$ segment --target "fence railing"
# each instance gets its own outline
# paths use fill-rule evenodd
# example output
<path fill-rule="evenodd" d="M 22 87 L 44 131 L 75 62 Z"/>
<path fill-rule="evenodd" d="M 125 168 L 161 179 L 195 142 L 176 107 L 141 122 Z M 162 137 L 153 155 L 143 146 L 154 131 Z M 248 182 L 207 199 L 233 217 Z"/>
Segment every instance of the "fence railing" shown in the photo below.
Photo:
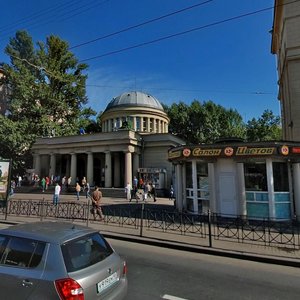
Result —
<path fill-rule="evenodd" d="M 135 204 L 121 205 L 103 205 L 102 208 L 105 216 L 101 224 L 106 225 L 134 229 L 138 235 L 143 236 L 146 231 L 158 231 L 162 233 L 169 233 L 178 234 L 204 240 L 207 240 L 207 245 L 212 247 L 215 240 L 254 244 L 273 247 L 282 247 L 300 250 L 299 224 L 292 221 L 283 221 L 281 222 L 269 220 L 248 220 L 244 217 L 236 216 L 220 216 L 215 214 L 211 215 L 209 212 L 205 214 L 197 214 L 183 213 L 173 210 L 153 209 L 145 204 L 133 205 Z M 44 219 L 55 218 L 57 219 L 80 220 L 88 225 L 92 216 L 90 202 L 85 203 L 81 202 L 61 202 L 55 206 L 51 201 L 41 200 L 19 200 L 13 199 L 8 201 L 7 207 L 0 208 L 0 214 L 4 215 L 6 219 L 11 216 L 15 216 Z"/>

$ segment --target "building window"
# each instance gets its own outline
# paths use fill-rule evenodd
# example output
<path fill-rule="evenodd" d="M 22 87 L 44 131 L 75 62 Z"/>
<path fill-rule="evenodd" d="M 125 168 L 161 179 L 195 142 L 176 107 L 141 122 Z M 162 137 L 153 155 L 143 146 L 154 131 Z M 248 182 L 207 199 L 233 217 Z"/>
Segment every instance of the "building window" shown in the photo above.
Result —
<path fill-rule="evenodd" d="M 119 129 L 120 127 L 120 118 L 116 118 L 116 129 Z"/>
<path fill-rule="evenodd" d="M 191 162 L 187 162 L 186 165 L 186 188 L 188 188 L 192 189 L 193 187 L 192 171 L 192 164 Z"/>
<path fill-rule="evenodd" d="M 244 166 L 245 183 L 245 187 L 246 191 L 267 191 L 267 181 L 266 164 L 264 163 L 245 163 Z"/>
<path fill-rule="evenodd" d="M 154 119 L 150 118 L 150 123 L 149 121 L 150 125 L 149 132 L 153 132 L 154 128 L 153 125 L 153 120 Z"/>
<path fill-rule="evenodd" d="M 136 131 L 141 131 L 141 118 L 140 117 L 136 117 Z"/>
<path fill-rule="evenodd" d="M 282 162 L 273 162 L 273 169 L 274 187 L 274 191 L 277 192 L 287 192 L 289 191 L 288 172 L 288 168 L 286 163 Z"/>

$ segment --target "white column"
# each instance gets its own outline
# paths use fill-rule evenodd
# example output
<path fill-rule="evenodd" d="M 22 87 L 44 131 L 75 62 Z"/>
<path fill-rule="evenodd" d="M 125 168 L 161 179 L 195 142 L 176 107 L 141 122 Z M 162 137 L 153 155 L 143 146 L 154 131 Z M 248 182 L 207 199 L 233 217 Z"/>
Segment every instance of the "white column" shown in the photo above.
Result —
<path fill-rule="evenodd" d="M 77 171 L 77 154 L 75 153 L 71 153 L 71 166 L 70 175 L 72 179 L 72 183 L 70 184 L 74 185 L 76 183 Z"/>
<path fill-rule="evenodd" d="M 182 197 L 183 209 L 187 209 L 187 205 L 186 190 L 186 165 L 185 163 L 182 167 Z"/>
<path fill-rule="evenodd" d="M 295 208 L 295 212 L 297 220 L 300 221 L 300 163 L 296 163 L 294 164 L 293 165 L 293 184 L 294 194 Z"/>
<path fill-rule="evenodd" d="M 133 130 L 136 131 L 137 131 L 137 127 L 136 118 L 134 115 L 133 120 Z"/>
<path fill-rule="evenodd" d="M 49 178 L 51 178 L 51 175 L 55 176 L 56 174 L 56 155 L 53 153 L 51 153 L 50 156 L 50 165 L 49 174 Z"/>
<path fill-rule="evenodd" d="M 266 158 L 266 162 L 267 180 L 268 191 L 269 203 L 269 217 L 272 219 L 274 219 L 276 215 L 275 206 L 274 184 L 273 174 L 272 161 L 269 157 L 267 160 Z"/>
<path fill-rule="evenodd" d="M 245 185 L 244 166 L 244 164 L 242 163 L 237 163 L 237 176 L 238 198 L 240 199 L 238 205 L 239 205 L 239 209 L 238 210 L 240 215 L 243 216 L 247 216 L 246 194 Z"/>
<path fill-rule="evenodd" d="M 197 175 L 197 163 L 194 159 L 192 162 L 192 173 L 193 191 L 193 211 L 196 213 L 198 213 L 198 192 Z"/>
<path fill-rule="evenodd" d="M 212 213 L 216 213 L 218 212 L 217 207 L 216 188 L 215 172 L 214 163 L 208 163 L 208 171 L 209 189 L 209 207 Z"/>
<path fill-rule="evenodd" d="M 140 117 L 140 131 L 143 132 L 144 130 L 144 117 Z"/>
<path fill-rule="evenodd" d="M 120 167 L 120 154 L 116 152 L 115 154 L 114 152 L 114 187 L 121 187 L 120 178 L 121 180 Z"/>
<path fill-rule="evenodd" d="M 147 116 L 146 125 L 147 123 L 146 127 L 146 131 L 149 132 L 150 132 L 150 125 L 151 127 L 150 122 L 150 118 L 148 117 Z"/>
<path fill-rule="evenodd" d="M 113 120 L 111 119 L 109 119 L 108 127 L 108 131 L 111 132 L 112 132 L 113 124 Z"/>
<path fill-rule="evenodd" d="M 182 211 L 183 207 L 183 198 L 182 175 L 182 165 L 178 164 L 176 166 L 175 177 L 176 175 L 176 206 L 179 211 Z"/>
<path fill-rule="evenodd" d="M 159 124 L 158 122 L 159 126 L 158 127 L 158 132 L 161 133 L 162 133 L 162 121 L 160 120 L 158 120 Z"/>
<path fill-rule="evenodd" d="M 93 154 L 92 152 L 88 152 L 87 155 L 87 181 L 91 186 L 94 185 L 94 178 L 93 174 L 94 176 L 93 170 L 94 172 L 93 163 Z"/>
<path fill-rule="evenodd" d="M 40 176 L 41 176 L 40 171 L 41 173 L 41 159 L 39 154 L 35 154 L 35 165 L 34 163 L 35 174 L 39 175 Z"/>
<path fill-rule="evenodd" d="M 108 151 L 106 152 L 105 153 L 105 187 L 111 187 L 112 185 L 112 176 L 111 159 L 111 153 L 112 152 Z"/>
<path fill-rule="evenodd" d="M 125 185 L 126 185 L 128 181 L 131 185 L 132 183 L 132 156 L 131 152 L 126 152 L 125 155 Z"/>

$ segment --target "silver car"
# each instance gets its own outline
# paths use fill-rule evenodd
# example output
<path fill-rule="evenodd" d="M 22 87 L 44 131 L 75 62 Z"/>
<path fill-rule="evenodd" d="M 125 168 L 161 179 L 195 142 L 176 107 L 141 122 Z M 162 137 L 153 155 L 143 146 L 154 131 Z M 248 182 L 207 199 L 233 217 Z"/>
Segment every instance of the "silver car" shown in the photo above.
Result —
<path fill-rule="evenodd" d="M 64 222 L 37 222 L 12 226 L 0 231 L 0 283 L 1 299 L 11 299 L 16 300 L 20 299 L 41 300 L 53 299 L 70 300 L 124 299 L 127 292 L 127 269 L 126 264 L 112 248 L 99 232 L 87 227 Z"/>

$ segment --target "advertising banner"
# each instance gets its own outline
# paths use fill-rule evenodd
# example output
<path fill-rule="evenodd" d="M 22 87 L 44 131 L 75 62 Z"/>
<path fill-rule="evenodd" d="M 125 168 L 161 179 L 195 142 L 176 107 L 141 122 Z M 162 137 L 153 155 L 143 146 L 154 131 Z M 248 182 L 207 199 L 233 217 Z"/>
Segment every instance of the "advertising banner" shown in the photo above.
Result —
<path fill-rule="evenodd" d="M 4 204 L 5 204 L 7 200 L 8 194 L 10 190 L 10 161 L 0 160 L 0 202 L 2 207 L 4 202 Z"/>

